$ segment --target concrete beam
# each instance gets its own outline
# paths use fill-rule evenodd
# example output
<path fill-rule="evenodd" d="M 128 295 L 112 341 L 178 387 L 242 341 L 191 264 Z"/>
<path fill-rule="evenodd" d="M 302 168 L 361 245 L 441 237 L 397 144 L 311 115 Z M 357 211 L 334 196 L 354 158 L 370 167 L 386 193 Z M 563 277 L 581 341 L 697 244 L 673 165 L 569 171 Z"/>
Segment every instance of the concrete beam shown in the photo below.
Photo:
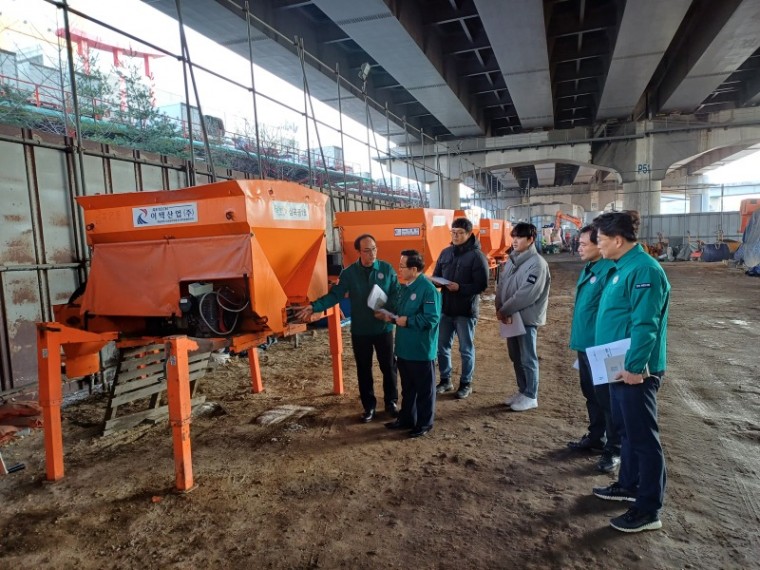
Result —
<path fill-rule="evenodd" d="M 535 0 L 511 0 L 507 5 L 501 0 L 474 0 L 510 94 L 522 126 L 526 129 L 546 127 L 554 128 L 554 115 L 548 50 L 546 41 L 543 3 Z"/>
<path fill-rule="evenodd" d="M 427 32 L 423 25 L 422 15 L 416 10 L 416 4 L 410 2 L 398 3 L 391 7 L 382 0 L 314 0 L 314 4 L 321 10 L 409 92 L 455 136 L 469 136 L 485 134 L 482 119 L 477 118 L 476 106 L 469 101 L 466 87 L 460 83 L 455 70 L 446 65 L 443 55 L 443 47 L 436 36 Z"/>
<path fill-rule="evenodd" d="M 758 48 L 758 31 L 760 27 L 760 0 L 742 0 L 730 14 L 722 26 L 716 13 L 716 21 L 705 23 L 709 27 L 702 37 L 695 37 L 684 58 L 691 64 L 686 74 L 679 80 L 675 73 L 669 79 L 679 83 L 664 85 L 660 95 L 661 111 L 683 111 L 690 112 L 695 109 L 732 73 Z M 722 11 L 728 11 L 735 1 L 722 0 L 714 3 Z M 699 44 L 707 44 L 701 52 L 695 49 Z M 696 59 L 694 54 L 701 54 Z M 706 36 L 712 32 L 710 39 Z M 716 31 L 715 26 L 720 26 Z"/>
<path fill-rule="evenodd" d="M 626 4 L 596 118 L 600 120 L 612 118 L 622 118 L 630 115 L 648 84 L 663 55 L 668 47 L 690 5 L 693 0 L 670 0 L 666 3 L 659 0 L 638 0 Z"/>

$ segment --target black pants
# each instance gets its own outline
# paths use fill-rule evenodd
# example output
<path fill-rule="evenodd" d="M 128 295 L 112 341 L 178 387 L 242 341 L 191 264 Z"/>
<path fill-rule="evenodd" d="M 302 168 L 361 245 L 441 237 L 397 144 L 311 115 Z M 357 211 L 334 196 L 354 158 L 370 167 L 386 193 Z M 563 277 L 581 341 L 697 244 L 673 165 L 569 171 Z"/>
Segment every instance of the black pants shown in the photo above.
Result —
<path fill-rule="evenodd" d="M 621 427 L 620 422 L 613 419 L 611 411 L 611 402 L 609 384 L 594 385 L 587 355 L 583 352 L 578 352 L 578 357 L 581 389 L 586 401 L 589 420 L 588 432 L 590 440 L 603 444 L 606 451 L 619 457 L 621 449 Z"/>
<path fill-rule="evenodd" d="M 393 334 L 389 332 L 380 335 L 362 336 L 352 335 L 352 346 L 357 368 L 358 383 L 361 401 L 365 410 L 372 410 L 376 408 L 376 398 L 374 392 L 374 381 L 372 371 L 372 365 L 373 349 L 376 353 L 378 362 L 383 378 L 383 384 L 384 400 L 386 407 L 398 400 L 397 375 L 397 368 L 393 348 Z"/>
<path fill-rule="evenodd" d="M 402 404 L 398 419 L 403 424 L 413 428 L 422 429 L 432 428 L 435 414 L 436 391 L 435 382 L 435 361 L 415 361 L 398 358 L 398 367 L 401 378 L 402 396 Z"/>

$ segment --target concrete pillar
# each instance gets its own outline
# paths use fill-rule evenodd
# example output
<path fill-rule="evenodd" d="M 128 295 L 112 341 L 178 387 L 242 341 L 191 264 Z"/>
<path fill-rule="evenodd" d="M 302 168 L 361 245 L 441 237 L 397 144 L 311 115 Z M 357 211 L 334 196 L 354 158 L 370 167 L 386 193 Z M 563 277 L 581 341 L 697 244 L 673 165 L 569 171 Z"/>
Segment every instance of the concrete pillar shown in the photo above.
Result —
<path fill-rule="evenodd" d="M 709 212 L 709 188 L 700 188 L 689 194 L 689 213 L 696 213 Z"/>
<path fill-rule="evenodd" d="M 441 181 L 437 181 L 430 185 L 430 208 L 452 209 L 456 209 L 460 208 L 459 180 L 444 179 Z"/>
<path fill-rule="evenodd" d="M 660 211 L 661 187 L 662 180 L 655 180 L 642 179 L 629 182 L 623 182 L 623 210 L 637 210 L 641 216 L 658 215 Z"/>

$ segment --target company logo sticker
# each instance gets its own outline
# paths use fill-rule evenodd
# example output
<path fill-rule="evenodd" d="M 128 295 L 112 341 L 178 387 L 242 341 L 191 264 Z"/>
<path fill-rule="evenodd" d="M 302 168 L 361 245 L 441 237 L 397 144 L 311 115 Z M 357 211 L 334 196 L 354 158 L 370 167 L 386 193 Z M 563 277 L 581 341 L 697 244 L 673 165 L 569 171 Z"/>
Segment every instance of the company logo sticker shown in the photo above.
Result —
<path fill-rule="evenodd" d="M 132 208 L 134 227 L 146 227 L 172 224 L 191 223 L 198 223 L 198 214 L 197 203 L 193 202 L 192 203 L 172 204 Z"/>

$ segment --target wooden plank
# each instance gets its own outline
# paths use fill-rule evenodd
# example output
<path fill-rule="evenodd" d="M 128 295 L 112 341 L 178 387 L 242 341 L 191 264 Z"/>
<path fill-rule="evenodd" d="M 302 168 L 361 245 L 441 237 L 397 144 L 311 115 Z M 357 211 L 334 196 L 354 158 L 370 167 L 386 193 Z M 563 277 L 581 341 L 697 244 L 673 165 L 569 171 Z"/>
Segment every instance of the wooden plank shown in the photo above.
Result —
<path fill-rule="evenodd" d="M 166 382 L 164 381 L 155 384 L 141 389 L 129 392 L 113 398 L 110 403 L 110 407 L 117 406 L 143 398 L 145 398 L 157 392 L 166 390 Z"/>
<path fill-rule="evenodd" d="M 114 392 L 114 396 L 130 392 L 130 391 L 137 390 L 146 386 L 158 383 L 163 379 L 163 375 L 156 373 L 149 377 L 135 380 L 125 383 L 116 385 Z"/>
<path fill-rule="evenodd" d="M 113 432 L 131 428 L 146 420 L 157 421 L 168 416 L 168 404 L 158 408 L 142 411 L 127 415 L 107 421 L 104 426 L 103 435 L 108 435 Z M 204 395 L 191 400 L 191 406 L 195 407 L 205 402 L 206 398 Z"/>
<path fill-rule="evenodd" d="M 153 364 L 133 370 L 119 373 L 117 379 L 118 383 L 125 383 L 131 380 L 153 374 L 159 372 L 163 375 L 164 367 L 164 362 Z"/>
<path fill-rule="evenodd" d="M 152 344 L 150 345 L 121 350 L 121 358 L 126 359 L 131 358 L 135 356 L 153 352 L 159 351 L 162 358 L 165 348 L 163 344 Z"/>

